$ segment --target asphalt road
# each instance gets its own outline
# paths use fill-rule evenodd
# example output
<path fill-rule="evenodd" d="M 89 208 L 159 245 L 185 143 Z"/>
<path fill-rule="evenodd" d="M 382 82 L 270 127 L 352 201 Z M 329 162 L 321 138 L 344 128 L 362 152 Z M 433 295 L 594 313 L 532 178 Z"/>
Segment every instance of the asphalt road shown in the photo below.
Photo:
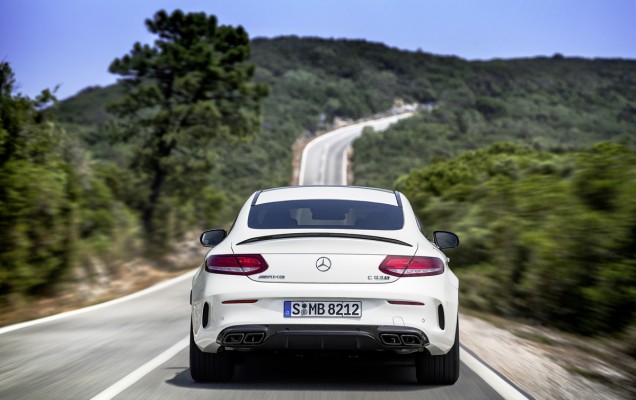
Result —
<path fill-rule="evenodd" d="M 252 359 L 239 366 L 234 382 L 221 384 L 199 384 L 191 380 L 188 363 L 188 349 L 184 340 L 188 332 L 190 278 L 182 279 L 166 287 L 135 298 L 64 318 L 11 331 L 0 334 L 0 399 L 91 399 L 132 374 L 139 378 L 113 398 L 119 399 L 383 399 L 500 399 L 499 395 L 468 368 L 462 366 L 460 379 L 454 386 L 444 387 L 421 386 L 416 384 L 414 368 L 402 365 L 382 365 L 354 360 L 308 358 Z M 176 344 L 175 354 L 140 376 L 134 371 Z M 103 398 L 112 398 L 107 392 Z"/>
<path fill-rule="evenodd" d="M 0 399 L 147 399 L 386 399 L 501 399 L 500 392 L 507 398 L 524 398 L 513 390 L 500 387 L 503 381 L 463 350 L 461 354 L 462 364 L 459 381 L 455 385 L 446 387 L 422 386 L 416 384 L 414 368 L 396 364 L 385 365 L 353 359 L 311 358 L 249 359 L 238 367 L 234 382 L 221 384 L 198 384 L 191 379 L 188 362 L 189 294 L 192 272 L 181 277 L 125 298 L 51 318 L 0 329 Z M 352 128 L 343 128 L 348 141 L 335 139 L 339 134 L 324 135 L 320 140 L 330 144 L 332 149 L 346 149 L 352 138 L 358 135 Z M 392 122 L 388 120 L 364 124 L 379 127 Z M 330 166 L 321 167 L 324 171 L 331 175 Z M 334 143 L 323 139 L 332 136 Z M 307 170 L 309 174 L 315 172 L 313 167 Z M 480 376 L 486 377 L 490 383 L 486 383 Z M 338 182 L 325 179 L 325 183 Z"/>
<path fill-rule="evenodd" d="M 363 128 L 368 126 L 373 128 L 377 131 L 381 131 L 401 119 L 410 117 L 412 113 L 401 114 L 376 120 L 363 122 L 337 129 L 315 139 L 307 145 L 303 153 L 303 161 L 300 172 L 299 179 L 299 185 L 346 185 L 346 153 L 352 142 L 362 134 Z"/>
<path fill-rule="evenodd" d="M 162 352 L 188 334 L 190 279 L 182 279 L 178 283 L 170 285 L 162 290 L 72 316 L 18 329 L 0 334 L 0 399 L 89 399 Z"/>

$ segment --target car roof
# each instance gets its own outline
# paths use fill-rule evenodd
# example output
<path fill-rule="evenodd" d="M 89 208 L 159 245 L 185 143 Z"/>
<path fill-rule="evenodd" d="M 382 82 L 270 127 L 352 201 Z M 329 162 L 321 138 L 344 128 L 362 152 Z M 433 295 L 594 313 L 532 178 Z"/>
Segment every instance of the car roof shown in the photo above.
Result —
<path fill-rule="evenodd" d="M 401 206 L 401 202 L 396 192 L 390 190 L 374 188 L 349 186 L 296 186 L 292 187 L 283 187 L 263 190 L 256 193 L 251 205 L 263 204 L 273 202 L 309 199 L 315 200 L 328 199 L 366 201 L 387 204 L 397 206 Z"/>

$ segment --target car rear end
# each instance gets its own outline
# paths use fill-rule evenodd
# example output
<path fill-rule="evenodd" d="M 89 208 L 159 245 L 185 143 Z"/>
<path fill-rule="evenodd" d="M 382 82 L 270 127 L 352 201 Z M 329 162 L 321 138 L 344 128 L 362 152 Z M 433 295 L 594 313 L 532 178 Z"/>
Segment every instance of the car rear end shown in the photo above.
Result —
<path fill-rule="evenodd" d="M 353 188 L 289 188 L 256 193 L 243 207 L 229 236 L 211 251 L 193 281 L 193 313 L 192 324 L 194 340 L 202 351 L 212 353 L 223 351 L 334 351 L 445 354 L 454 345 L 457 316 L 457 279 L 448 268 L 446 257 L 420 233 L 409 202 L 397 192 Z"/>

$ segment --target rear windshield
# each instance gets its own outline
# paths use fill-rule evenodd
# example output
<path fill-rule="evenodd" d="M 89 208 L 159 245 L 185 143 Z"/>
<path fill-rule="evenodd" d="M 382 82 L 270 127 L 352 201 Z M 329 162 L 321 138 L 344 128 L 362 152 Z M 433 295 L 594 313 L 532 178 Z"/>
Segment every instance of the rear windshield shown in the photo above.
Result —
<path fill-rule="evenodd" d="M 402 228 L 404 223 L 403 211 L 400 207 L 380 203 L 344 200 L 296 200 L 292 201 L 275 202 L 252 206 L 248 218 L 248 227 L 255 229 L 304 229 L 311 228 L 381 230 L 398 230 Z"/>

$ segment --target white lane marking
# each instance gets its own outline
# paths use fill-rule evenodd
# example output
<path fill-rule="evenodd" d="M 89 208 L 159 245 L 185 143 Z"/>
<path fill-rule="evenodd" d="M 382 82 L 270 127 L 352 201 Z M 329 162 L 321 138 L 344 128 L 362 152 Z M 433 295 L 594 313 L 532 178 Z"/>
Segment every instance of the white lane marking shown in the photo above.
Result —
<path fill-rule="evenodd" d="M 301 164 L 299 174 L 299 181 L 298 185 L 301 186 L 305 184 L 305 173 L 308 156 L 307 155 L 315 145 L 329 138 L 335 134 L 341 133 L 341 130 L 345 130 L 350 127 L 343 127 L 324 134 L 313 139 L 307 144 L 303 150 L 301 157 Z M 314 182 L 309 184 L 315 184 Z"/>
<path fill-rule="evenodd" d="M 109 387 L 90 400 L 109 400 L 113 398 L 173 357 L 188 346 L 189 342 L 189 336 L 188 335 L 165 351 Z M 506 400 L 528 400 L 528 398 L 473 356 L 462 348 L 460 348 L 460 358 L 463 363 L 474 372 Z"/>
<path fill-rule="evenodd" d="M 313 141 L 312 141 L 306 145 L 305 146 L 301 155 L 300 167 L 298 181 L 298 186 L 302 186 L 304 183 L 304 179 L 306 164 L 308 148 L 309 148 Z"/>
<path fill-rule="evenodd" d="M 92 400 L 109 400 L 113 398 L 167 361 L 173 357 L 188 346 L 189 342 L 189 336 L 187 336 L 159 355 L 118 381 L 91 399 Z"/>
<path fill-rule="evenodd" d="M 92 398 L 91 400 L 110 400 L 140 380 L 154 370 L 172 358 L 189 345 L 189 336 L 186 336 L 168 349 Z M 462 348 L 460 348 L 460 358 L 463 363 L 474 372 L 506 400 L 528 400 L 528 398 L 473 356 Z"/>
<path fill-rule="evenodd" d="M 326 182 L 327 157 L 331 147 L 331 143 L 329 143 L 325 146 L 324 146 L 320 161 L 319 174 L 319 184 L 324 185 Z"/>
<path fill-rule="evenodd" d="M 106 302 L 79 309 L 65 312 L 42 318 L 7 326 L 0 329 L 0 335 L 9 332 L 28 327 L 53 321 L 77 315 L 132 300 L 137 298 L 157 291 L 192 277 L 196 271 L 196 269 L 172 279 L 162 282 L 148 288 L 132 294 Z"/>
<path fill-rule="evenodd" d="M 341 176 L 342 180 L 341 184 L 345 186 L 348 185 L 348 167 L 347 169 L 348 161 L 348 157 L 347 157 L 349 150 L 352 146 L 353 141 L 349 143 L 348 143 L 343 152 L 342 159 L 342 169 Z"/>
<path fill-rule="evenodd" d="M 483 380 L 496 391 L 506 400 L 528 400 L 528 398 L 476 358 L 462 348 L 460 348 L 460 359 L 467 367 L 473 371 Z"/>

